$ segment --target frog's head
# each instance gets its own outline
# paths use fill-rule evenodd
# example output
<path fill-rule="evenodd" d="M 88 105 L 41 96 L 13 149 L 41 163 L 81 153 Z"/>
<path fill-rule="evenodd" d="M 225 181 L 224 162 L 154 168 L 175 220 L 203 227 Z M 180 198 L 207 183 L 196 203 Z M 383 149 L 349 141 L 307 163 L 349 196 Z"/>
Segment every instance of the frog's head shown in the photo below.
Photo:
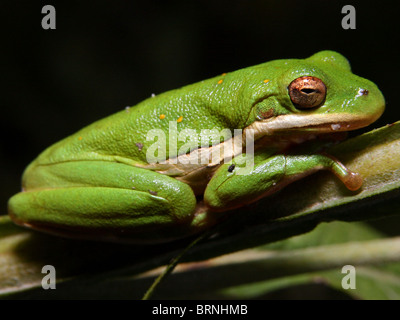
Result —
<path fill-rule="evenodd" d="M 355 75 L 351 71 L 349 63 L 345 57 L 333 51 L 323 51 L 303 60 L 278 60 L 272 62 L 276 74 L 268 83 L 268 93 L 264 92 L 262 97 L 257 97 L 257 102 L 253 105 L 249 127 L 255 130 L 256 135 L 274 134 L 296 132 L 323 133 L 354 130 L 369 125 L 380 117 L 384 110 L 385 104 L 384 97 L 375 84 L 368 80 Z"/>

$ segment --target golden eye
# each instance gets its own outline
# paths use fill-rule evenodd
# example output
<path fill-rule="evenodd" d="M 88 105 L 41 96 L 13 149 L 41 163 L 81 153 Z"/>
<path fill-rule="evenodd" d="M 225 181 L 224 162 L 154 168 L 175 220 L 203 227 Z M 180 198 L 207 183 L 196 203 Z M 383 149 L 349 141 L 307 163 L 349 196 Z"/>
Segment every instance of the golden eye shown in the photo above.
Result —
<path fill-rule="evenodd" d="M 306 109 L 315 108 L 320 106 L 324 103 L 326 96 L 326 87 L 322 80 L 318 78 L 310 76 L 303 76 L 292 81 L 288 88 L 290 98 L 292 102 L 297 109 Z"/>

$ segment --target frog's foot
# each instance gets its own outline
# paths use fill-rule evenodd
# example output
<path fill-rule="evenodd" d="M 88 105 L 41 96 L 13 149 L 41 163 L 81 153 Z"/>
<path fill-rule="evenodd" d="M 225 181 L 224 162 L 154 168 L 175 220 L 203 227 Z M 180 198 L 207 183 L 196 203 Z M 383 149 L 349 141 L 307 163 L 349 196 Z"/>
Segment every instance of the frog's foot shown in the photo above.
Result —
<path fill-rule="evenodd" d="M 360 174 L 352 171 L 346 167 L 338 160 L 332 156 L 330 155 L 324 155 L 328 158 L 332 160 L 332 162 L 328 160 L 327 163 L 326 168 L 329 170 L 338 177 L 349 190 L 354 191 L 360 189 L 363 183 L 363 180 Z"/>

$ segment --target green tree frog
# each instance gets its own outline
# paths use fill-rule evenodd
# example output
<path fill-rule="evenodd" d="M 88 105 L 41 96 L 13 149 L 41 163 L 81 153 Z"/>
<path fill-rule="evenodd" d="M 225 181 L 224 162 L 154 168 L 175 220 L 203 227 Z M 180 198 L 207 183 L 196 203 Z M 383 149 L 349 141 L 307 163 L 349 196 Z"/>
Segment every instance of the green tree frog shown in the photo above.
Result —
<path fill-rule="evenodd" d="M 291 147 L 316 138 L 367 126 L 381 116 L 385 106 L 384 98 L 375 84 L 352 73 L 347 59 L 335 51 L 321 51 L 306 59 L 276 60 L 235 71 L 158 95 L 154 95 L 142 102 L 96 122 L 46 149 L 27 167 L 23 175 L 22 191 L 9 199 L 9 214 L 15 223 L 57 235 L 108 241 L 129 241 L 137 243 L 153 243 L 169 241 L 194 234 L 213 225 L 230 210 L 247 205 L 276 192 L 288 184 L 319 170 L 329 170 L 341 180 L 348 189 L 355 190 L 361 187 L 362 179 L 334 158 L 322 153 L 302 152 L 290 153 Z M 223 133 L 216 142 L 198 133 L 208 131 Z M 207 154 L 206 161 L 191 161 Z M 244 137 L 251 132 L 251 138 L 244 144 Z M 243 141 L 239 147 L 231 148 L 237 141 Z M 153 160 L 149 162 L 149 154 L 154 154 Z M 250 165 L 242 164 L 250 158 Z M 212 152 L 218 155 L 210 160 Z"/>

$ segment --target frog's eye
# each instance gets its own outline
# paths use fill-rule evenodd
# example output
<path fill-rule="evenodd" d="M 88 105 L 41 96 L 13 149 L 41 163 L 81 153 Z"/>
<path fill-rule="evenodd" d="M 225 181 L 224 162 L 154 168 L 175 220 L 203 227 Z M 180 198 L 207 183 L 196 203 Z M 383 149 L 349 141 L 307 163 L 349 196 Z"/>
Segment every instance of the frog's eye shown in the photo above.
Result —
<path fill-rule="evenodd" d="M 292 81 L 288 88 L 290 98 L 292 102 L 297 109 L 306 109 L 315 108 L 320 106 L 324 103 L 326 95 L 326 87 L 322 80 L 318 78 L 310 76 L 303 76 Z"/>

